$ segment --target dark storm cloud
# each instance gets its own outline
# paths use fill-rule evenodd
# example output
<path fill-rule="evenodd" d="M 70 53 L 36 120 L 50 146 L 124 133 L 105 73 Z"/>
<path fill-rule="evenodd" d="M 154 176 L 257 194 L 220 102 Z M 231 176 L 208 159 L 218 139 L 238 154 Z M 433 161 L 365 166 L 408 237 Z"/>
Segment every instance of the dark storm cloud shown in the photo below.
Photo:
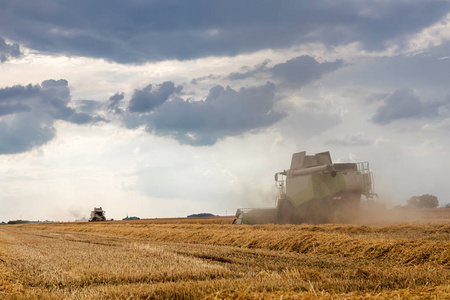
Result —
<path fill-rule="evenodd" d="M 170 96 L 177 92 L 181 92 L 181 87 L 175 87 L 174 83 L 168 81 L 154 87 L 151 84 L 140 90 L 135 90 L 133 95 L 129 103 L 128 108 L 129 112 L 137 112 L 142 113 L 152 111 L 153 109 L 167 101 Z"/>
<path fill-rule="evenodd" d="M 27 121 L 21 118 L 19 119 L 15 119 L 14 122 L 7 123 L 3 121 L 0 121 L 0 154 L 12 154 L 25 152 L 31 150 L 32 148 L 40 146 L 48 142 L 54 138 L 56 133 L 55 129 L 50 125 L 48 125 L 46 121 L 42 122 L 34 118 L 31 118 Z"/>
<path fill-rule="evenodd" d="M 261 74 L 265 74 L 279 81 L 281 85 L 298 88 L 319 79 L 327 73 L 332 72 L 344 65 L 343 60 L 337 60 L 334 62 L 326 62 L 320 63 L 312 57 L 307 55 L 303 55 L 271 67 L 267 67 L 269 60 L 266 60 L 260 64 L 244 72 L 231 73 L 228 77 L 228 79 L 235 80 L 242 80 L 248 78 L 261 76 Z"/>
<path fill-rule="evenodd" d="M 209 75 L 196 78 L 194 78 L 189 82 L 194 85 L 195 85 L 199 83 L 200 82 L 207 80 L 215 80 L 220 78 L 220 76 L 216 76 L 212 74 L 209 74 Z"/>
<path fill-rule="evenodd" d="M 122 113 L 124 111 L 121 109 L 121 105 L 123 98 L 124 100 L 124 93 L 116 93 L 116 94 L 112 96 L 109 98 L 109 102 L 107 105 L 107 110 L 115 113 L 118 114 Z"/>
<path fill-rule="evenodd" d="M 188 1 L 168 1 L 70 0 L 61 2 L 56 0 L 39 1 L 33 0 L 16 1 L 0 0 L 0 36 L 35 50 L 57 54 L 94 57 L 125 63 L 142 63 L 152 60 L 175 59 L 189 59 L 210 56 L 229 56 L 261 50 L 286 48 L 309 42 L 322 42 L 329 47 L 359 41 L 365 50 L 385 48 L 393 39 L 400 44 L 405 36 L 416 32 L 438 21 L 449 12 L 450 3 L 443 1 L 325 1 L 304 1 L 288 0 L 283 2 L 264 0 L 241 1 L 237 0 L 221 1 L 198 0 Z"/>
<path fill-rule="evenodd" d="M 281 79 L 284 84 L 291 86 L 302 86 L 320 78 L 325 74 L 334 71 L 343 66 L 343 60 L 337 60 L 334 62 L 326 62 L 320 63 L 310 56 L 304 55 L 290 60 L 285 63 L 275 65 L 271 70 L 272 75 L 276 78 Z"/>
<path fill-rule="evenodd" d="M 89 114 L 93 114 L 99 111 L 102 107 L 102 103 L 98 101 L 92 100 L 77 100 L 77 101 L 72 104 L 76 107 L 77 111 L 78 110 L 81 112 Z"/>
<path fill-rule="evenodd" d="M 0 38 L 0 62 L 3 63 L 8 60 L 12 57 L 16 58 L 21 56 L 22 54 L 20 47 L 17 43 L 11 44 L 7 44 L 5 40 L 1 37 Z"/>
<path fill-rule="evenodd" d="M 175 139 L 181 143 L 199 146 L 204 145 L 211 145 L 228 136 L 235 136 L 267 127 L 282 119 L 286 114 L 274 111 L 275 98 L 274 93 L 275 85 L 269 82 L 262 86 L 249 88 L 242 88 L 238 91 L 228 87 L 217 86 L 211 89 L 205 100 L 199 101 L 184 100 L 176 96 L 172 100 L 164 102 L 150 112 L 140 114 L 131 112 L 124 116 L 124 121 L 129 129 L 144 125 L 147 131 L 160 136 L 168 136 Z"/>
<path fill-rule="evenodd" d="M 87 113 L 83 112 L 79 112 L 69 106 L 70 100 L 70 92 L 67 80 L 49 80 L 43 81 L 41 85 L 31 85 L 23 86 L 19 85 L 0 89 L 0 154 L 9 154 L 25 152 L 35 147 L 41 146 L 55 137 L 56 131 L 54 127 L 55 120 L 62 120 L 80 125 L 85 124 L 103 121 L 103 118 L 98 116 L 94 117 Z"/>
<path fill-rule="evenodd" d="M 232 73 L 227 77 L 231 80 L 242 80 L 247 78 L 256 77 L 262 73 L 268 72 L 270 71 L 267 67 L 271 60 L 267 59 L 253 68 L 243 68 L 246 69 L 250 69 L 248 70 L 244 70 L 244 72 L 236 72 Z"/>
<path fill-rule="evenodd" d="M 12 114 L 20 112 L 30 111 L 31 109 L 30 107 L 21 103 L 0 103 L 0 116 L 5 115 Z"/>
<path fill-rule="evenodd" d="M 375 114 L 372 118 L 372 121 L 381 125 L 385 125 L 397 120 L 404 119 L 410 119 L 433 118 L 439 117 L 441 110 L 450 110 L 450 98 L 443 101 L 422 101 L 412 90 L 406 89 L 396 91 L 385 99 L 383 104 L 378 108 Z"/>

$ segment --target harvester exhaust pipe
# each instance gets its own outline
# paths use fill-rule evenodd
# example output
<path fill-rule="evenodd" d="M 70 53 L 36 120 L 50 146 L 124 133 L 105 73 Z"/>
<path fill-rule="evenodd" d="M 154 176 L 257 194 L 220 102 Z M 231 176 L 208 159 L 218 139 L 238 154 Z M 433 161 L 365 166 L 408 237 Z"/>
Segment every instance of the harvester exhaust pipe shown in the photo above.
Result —
<path fill-rule="evenodd" d="M 308 175 L 321 172 L 325 174 L 330 174 L 334 178 L 337 174 L 332 164 L 327 164 L 329 165 L 323 165 L 319 166 L 300 169 L 290 171 L 290 175 L 291 177 L 298 176 Z"/>

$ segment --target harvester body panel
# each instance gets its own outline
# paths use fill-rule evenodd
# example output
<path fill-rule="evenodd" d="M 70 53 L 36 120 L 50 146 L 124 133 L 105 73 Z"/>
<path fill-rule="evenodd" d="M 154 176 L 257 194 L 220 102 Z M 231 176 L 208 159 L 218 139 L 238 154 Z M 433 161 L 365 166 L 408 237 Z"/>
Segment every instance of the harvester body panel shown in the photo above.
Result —
<path fill-rule="evenodd" d="M 327 174 L 310 174 L 286 179 L 286 197 L 297 207 L 302 205 L 314 199 L 323 198 L 337 193 L 346 189 L 346 180 L 342 174 L 337 174 L 334 178 Z"/>

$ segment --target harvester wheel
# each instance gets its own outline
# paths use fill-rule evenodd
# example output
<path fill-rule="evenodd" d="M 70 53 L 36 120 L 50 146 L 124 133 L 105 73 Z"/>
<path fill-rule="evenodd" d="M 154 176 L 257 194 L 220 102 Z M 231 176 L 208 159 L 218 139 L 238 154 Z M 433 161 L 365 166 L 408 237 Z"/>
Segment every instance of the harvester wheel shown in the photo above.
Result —
<path fill-rule="evenodd" d="M 328 198 L 317 198 L 312 200 L 305 204 L 306 214 L 305 216 L 307 223 L 314 224 L 320 224 L 333 222 L 332 221 L 333 208 Z"/>
<path fill-rule="evenodd" d="M 342 223 L 350 223 L 354 222 L 358 219 L 359 213 L 359 208 L 361 195 L 358 193 L 345 193 L 342 198 L 339 202 L 336 209 L 335 216 L 337 222 Z"/>
<path fill-rule="evenodd" d="M 278 203 L 277 223 L 282 224 L 292 224 L 294 220 L 293 214 L 294 210 L 294 208 L 290 201 L 286 199 L 282 200 Z"/>

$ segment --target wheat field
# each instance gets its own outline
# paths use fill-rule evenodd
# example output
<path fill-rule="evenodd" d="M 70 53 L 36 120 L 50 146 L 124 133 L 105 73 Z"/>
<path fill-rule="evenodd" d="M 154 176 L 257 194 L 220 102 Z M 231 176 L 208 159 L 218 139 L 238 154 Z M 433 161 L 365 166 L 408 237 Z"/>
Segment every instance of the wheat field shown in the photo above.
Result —
<path fill-rule="evenodd" d="M 408 222 L 397 222 L 362 224 L 286 225 L 231 225 L 232 218 L 226 217 L 190 219 L 166 219 L 81 223 L 53 223 L 10 225 L 0 227 L 0 299 L 394 299 L 450 299 L 450 209 L 426 211 L 426 218 L 417 219 L 417 215 L 403 216 Z"/>

